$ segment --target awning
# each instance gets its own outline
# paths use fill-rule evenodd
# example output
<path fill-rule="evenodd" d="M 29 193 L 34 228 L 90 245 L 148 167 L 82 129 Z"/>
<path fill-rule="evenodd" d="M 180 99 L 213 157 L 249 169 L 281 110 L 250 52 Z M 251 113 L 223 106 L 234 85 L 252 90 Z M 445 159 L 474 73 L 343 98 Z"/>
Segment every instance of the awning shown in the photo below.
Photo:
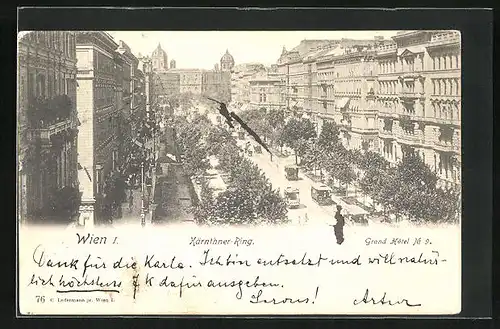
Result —
<path fill-rule="evenodd" d="M 350 99 L 349 97 L 344 97 L 336 101 L 336 107 L 341 109 L 345 107 Z"/>

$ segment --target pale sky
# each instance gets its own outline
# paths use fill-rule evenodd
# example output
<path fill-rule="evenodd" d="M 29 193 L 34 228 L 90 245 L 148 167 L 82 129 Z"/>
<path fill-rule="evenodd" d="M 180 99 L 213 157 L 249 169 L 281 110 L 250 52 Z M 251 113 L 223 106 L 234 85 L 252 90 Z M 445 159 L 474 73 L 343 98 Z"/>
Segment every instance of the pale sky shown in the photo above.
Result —
<path fill-rule="evenodd" d="M 289 50 L 298 45 L 302 39 L 339 39 L 343 38 L 358 39 L 371 39 L 375 36 L 383 36 L 387 39 L 395 35 L 398 31 L 107 31 L 116 41 L 123 40 L 131 49 L 134 54 L 150 55 L 160 42 L 162 47 L 167 52 L 168 60 L 175 59 L 177 68 L 195 68 L 212 69 L 215 63 L 219 63 L 220 59 L 227 49 L 234 58 L 236 64 L 256 62 L 268 65 L 275 64 L 280 55 L 283 45 Z"/>

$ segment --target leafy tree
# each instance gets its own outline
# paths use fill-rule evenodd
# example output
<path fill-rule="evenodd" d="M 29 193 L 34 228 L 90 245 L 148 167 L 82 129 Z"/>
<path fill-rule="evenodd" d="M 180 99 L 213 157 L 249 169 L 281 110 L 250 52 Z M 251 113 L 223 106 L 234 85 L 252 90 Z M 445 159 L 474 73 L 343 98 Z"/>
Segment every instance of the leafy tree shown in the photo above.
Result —
<path fill-rule="evenodd" d="M 284 138 L 284 128 L 282 127 L 278 127 L 273 130 L 271 140 L 273 144 L 273 145 L 277 145 L 280 149 L 280 153 L 281 152 L 285 142 L 283 136 Z"/>
<path fill-rule="evenodd" d="M 296 164 L 298 164 L 298 156 L 304 155 L 307 145 L 307 141 L 311 139 L 316 137 L 316 131 L 313 124 L 310 120 L 306 119 L 299 119 L 291 118 L 285 125 L 283 133 L 283 141 L 284 145 L 292 148 L 295 152 Z"/>
<path fill-rule="evenodd" d="M 306 151 L 303 156 L 301 162 L 302 165 L 307 166 L 313 168 L 315 175 L 317 169 L 321 169 L 324 159 L 325 150 L 319 145 L 318 141 L 309 141 Z"/>
<path fill-rule="evenodd" d="M 360 169 L 364 170 L 368 170 L 372 168 L 374 168 L 377 170 L 385 170 L 389 165 L 388 161 L 382 156 L 379 154 L 371 151 L 367 151 L 358 155 L 356 158 L 360 159 L 357 163 Z"/>
<path fill-rule="evenodd" d="M 318 142 L 319 146 L 323 147 L 324 149 L 333 150 L 340 141 L 339 137 L 340 131 L 338 127 L 335 122 L 329 121 L 325 121 L 322 126 L 320 134 L 318 137 Z"/>
<path fill-rule="evenodd" d="M 267 118 L 273 129 L 276 129 L 285 125 L 285 114 L 283 110 L 279 109 L 273 109 L 267 113 Z"/>
<path fill-rule="evenodd" d="M 455 188 L 444 190 L 439 188 L 435 190 L 434 194 L 431 198 L 431 206 L 427 209 L 432 210 L 428 217 L 430 221 L 437 222 L 456 222 L 458 219 L 461 212 L 461 194 L 459 190 Z"/>
<path fill-rule="evenodd" d="M 256 208 L 257 215 L 268 223 L 276 224 L 281 223 L 287 220 L 287 215 L 288 209 L 285 200 L 281 196 L 278 191 L 273 190 L 271 186 L 267 185 L 263 190 L 259 196 L 259 199 Z"/>
<path fill-rule="evenodd" d="M 215 218 L 215 213 L 216 209 L 215 204 L 215 200 L 212 189 L 209 186 L 207 181 L 204 178 L 202 181 L 200 196 L 200 201 L 196 207 L 194 211 L 194 216 L 197 223 L 201 224 L 205 224 L 213 222 Z"/>
<path fill-rule="evenodd" d="M 206 138 L 206 143 L 209 155 L 218 155 L 221 151 L 222 148 L 226 147 L 230 144 L 235 144 L 235 142 L 231 135 L 228 131 L 224 129 L 220 129 L 216 127 L 212 127 L 209 131 Z"/>
<path fill-rule="evenodd" d="M 393 201 L 392 207 L 399 213 L 404 214 L 412 218 L 424 218 L 428 215 L 426 207 L 432 202 L 428 199 L 432 197 L 436 188 L 436 184 L 438 179 L 436 175 L 422 160 L 419 156 L 413 153 L 407 153 L 397 167 L 395 181 L 400 186 Z"/>
<path fill-rule="evenodd" d="M 434 172 L 426 165 L 418 155 L 414 154 L 409 154 L 402 159 L 397 168 L 398 176 L 398 181 L 413 188 L 418 188 L 427 190 L 431 190 L 435 188 L 438 178 Z"/>
<path fill-rule="evenodd" d="M 249 189 L 233 188 L 229 188 L 218 195 L 217 200 L 216 216 L 225 223 L 230 224 L 249 224 L 255 221 L 257 217 L 254 208 L 255 195 Z"/>
<path fill-rule="evenodd" d="M 337 180 L 342 184 L 346 184 L 346 192 L 347 190 L 347 186 L 353 182 L 357 178 L 353 168 L 352 154 L 347 150 L 340 143 L 334 150 L 328 153 L 328 158 L 325 166 L 330 176 Z"/>

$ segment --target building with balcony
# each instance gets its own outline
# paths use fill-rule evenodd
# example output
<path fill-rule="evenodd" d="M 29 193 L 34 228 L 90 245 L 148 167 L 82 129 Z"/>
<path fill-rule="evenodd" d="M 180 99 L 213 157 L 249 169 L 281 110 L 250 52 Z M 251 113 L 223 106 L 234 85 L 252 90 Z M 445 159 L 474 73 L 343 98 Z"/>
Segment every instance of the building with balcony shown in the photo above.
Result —
<path fill-rule="evenodd" d="M 40 31 L 26 33 L 18 41 L 18 91 L 17 95 L 18 133 L 18 215 L 21 222 L 56 219 L 68 222 L 78 209 L 77 142 L 78 126 L 76 100 L 76 71 L 75 32 Z"/>
<path fill-rule="evenodd" d="M 106 32 L 78 32 L 76 40 L 77 72 L 77 80 L 78 84 L 77 93 L 78 118 L 81 124 L 78 137 L 79 149 L 78 155 L 80 190 L 82 194 L 80 210 L 80 223 L 90 227 L 102 218 L 108 217 L 103 212 L 109 201 L 109 197 L 106 193 L 106 184 L 118 168 L 123 157 L 120 153 L 120 145 L 123 132 L 129 132 L 129 128 L 123 125 L 123 119 L 129 117 L 132 94 L 132 82 L 131 75 L 133 63 L 124 44 L 120 46 Z"/>
<path fill-rule="evenodd" d="M 249 81 L 251 93 L 249 109 L 259 110 L 263 108 L 267 110 L 275 110 L 282 109 L 285 104 L 284 94 L 282 92 L 282 86 L 280 76 L 278 75 L 277 68 L 274 66 L 266 70 L 254 74 L 254 75 Z"/>
<path fill-rule="evenodd" d="M 231 75 L 231 99 L 232 103 L 231 105 L 235 111 L 245 110 L 250 107 L 251 94 L 250 81 L 255 74 L 259 72 L 264 72 L 265 68 L 263 64 L 257 63 L 243 63 L 234 66 Z"/>
<path fill-rule="evenodd" d="M 393 42 L 377 48 L 378 74 L 378 87 L 377 98 L 379 135 L 380 141 L 379 149 L 386 159 L 394 163 L 401 159 L 409 151 L 418 153 L 426 164 L 437 173 L 441 183 L 446 186 L 460 183 L 461 142 L 461 56 L 460 33 L 455 31 L 403 31 L 393 37 Z"/>
<path fill-rule="evenodd" d="M 342 139 L 346 146 L 353 148 L 375 149 L 378 141 L 376 123 L 376 109 L 374 109 L 374 85 L 376 81 L 376 73 L 374 69 L 373 48 L 375 44 L 387 42 L 383 40 L 363 40 L 341 39 L 339 40 L 304 40 L 296 47 L 289 51 L 284 48 L 278 62 L 278 69 L 280 73 L 286 100 L 286 109 L 301 116 L 310 118 L 316 126 L 319 132 L 324 121 L 331 120 L 342 126 L 343 134 Z"/>
<path fill-rule="evenodd" d="M 377 151 L 378 149 L 377 109 L 375 105 L 375 92 L 377 76 L 375 57 L 375 52 L 371 46 L 359 47 L 346 48 L 344 54 L 333 56 L 333 78 L 335 105 L 335 112 L 338 116 L 337 123 L 341 125 L 342 139 L 343 143 L 347 148 Z"/>

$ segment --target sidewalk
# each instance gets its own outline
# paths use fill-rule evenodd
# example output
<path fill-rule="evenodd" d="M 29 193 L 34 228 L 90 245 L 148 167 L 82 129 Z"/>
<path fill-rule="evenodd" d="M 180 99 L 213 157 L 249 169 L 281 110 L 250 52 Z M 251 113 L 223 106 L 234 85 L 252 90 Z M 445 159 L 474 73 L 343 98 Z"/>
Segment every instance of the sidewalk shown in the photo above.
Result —
<path fill-rule="evenodd" d="M 138 189 L 132 190 L 133 196 L 133 207 L 129 211 L 128 196 L 131 190 L 127 190 L 127 202 L 122 204 L 122 218 L 114 219 L 113 224 L 130 224 L 141 225 L 141 208 L 142 204 L 141 200 L 142 194 L 140 188 Z"/>

